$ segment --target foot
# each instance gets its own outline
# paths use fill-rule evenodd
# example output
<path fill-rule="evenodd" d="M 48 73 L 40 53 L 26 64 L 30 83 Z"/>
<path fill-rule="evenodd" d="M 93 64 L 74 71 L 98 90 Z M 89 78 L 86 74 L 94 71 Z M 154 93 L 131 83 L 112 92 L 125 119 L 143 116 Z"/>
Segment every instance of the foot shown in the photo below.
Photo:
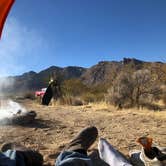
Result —
<path fill-rule="evenodd" d="M 96 127 L 92 126 L 93 127 L 88 127 L 84 129 L 69 143 L 65 149 L 65 150 L 70 151 L 80 151 L 82 150 L 86 152 L 89 148 L 95 141 L 98 135 L 98 131 Z"/>

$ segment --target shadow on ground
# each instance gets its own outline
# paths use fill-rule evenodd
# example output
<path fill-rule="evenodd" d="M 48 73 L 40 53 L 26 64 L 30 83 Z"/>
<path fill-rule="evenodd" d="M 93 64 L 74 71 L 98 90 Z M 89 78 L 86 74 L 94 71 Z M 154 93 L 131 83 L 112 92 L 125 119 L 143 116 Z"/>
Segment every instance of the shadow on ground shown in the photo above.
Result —
<path fill-rule="evenodd" d="M 20 126 L 30 128 L 36 128 L 41 129 L 50 128 L 56 125 L 56 126 L 60 126 L 60 121 L 54 121 L 54 122 L 49 120 L 37 119 L 33 119 L 33 121 L 29 121 L 28 123 L 25 121 L 15 121 L 13 124 L 12 122 L 7 124 L 3 123 L 0 125 L 5 126 Z"/>
<path fill-rule="evenodd" d="M 58 121 L 53 121 L 55 122 L 48 120 L 38 119 L 34 119 L 34 121 L 30 123 L 26 123 L 18 124 L 15 125 L 20 125 L 24 127 L 33 128 L 37 128 L 41 129 L 50 128 L 53 126 L 57 125 L 58 127 L 60 124 L 60 122 Z"/>

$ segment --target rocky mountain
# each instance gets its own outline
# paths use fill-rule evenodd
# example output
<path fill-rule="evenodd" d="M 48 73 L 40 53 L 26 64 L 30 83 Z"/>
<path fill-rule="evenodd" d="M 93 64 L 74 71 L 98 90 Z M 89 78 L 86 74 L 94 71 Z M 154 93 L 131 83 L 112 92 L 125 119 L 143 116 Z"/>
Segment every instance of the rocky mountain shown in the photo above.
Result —
<path fill-rule="evenodd" d="M 14 83 L 9 87 L 3 87 L 3 91 L 6 92 L 16 92 L 23 91 L 36 90 L 48 86 L 49 79 L 52 77 L 60 79 L 62 81 L 69 79 L 75 78 L 79 78 L 84 84 L 91 85 L 96 85 L 104 83 L 111 83 L 116 77 L 120 72 L 135 71 L 141 69 L 147 68 L 152 69 L 152 67 L 161 66 L 165 68 L 166 68 L 166 63 L 156 62 L 146 62 L 132 58 L 124 58 L 123 60 L 119 62 L 113 61 L 102 61 L 95 65 L 89 68 L 87 68 L 72 66 L 61 68 L 63 67 L 52 66 L 38 73 L 31 71 L 23 74 L 23 75 L 11 77 L 7 77 L 9 82 L 14 80 Z"/>
<path fill-rule="evenodd" d="M 48 83 L 51 77 L 61 79 L 61 81 L 68 79 L 75 78 L 80 78 L 81 76 L 86 70 L 85 68 L 72 66 L 67 67 L 63 68 L 55 66 L 52 66 L 48 68 L 37 73 L 33 71 L 28 72 L 23 74 L 24 75 L 16 76 L 11 76 L 4 79 L 2 79 L 7 81 L 5 83 L 3 80 L 3 85 L 1 85 L 1 91 L 6 93 L 13 92 L 32 91 L 40 89 L 48 86 Z M 11 82 L 11 84 L 7 84 L 7 82 Z"/>
<path fill-rule="evenodd" d="M 143 69 L 145 65 L 147 62 L 142 61 L 132 58 L 134 59 L 128 58 L 124 58 L 123 60 L 119 62 L 113 61 L 102 61 L 88 69 L 87 70 L 81 77 L 81 78 L 83 81 L 85 83 L 89 85 L 95 85 L 103 83 L 111 83 L 116 77 L 116 76 L 122 72 L 125 72 L 133 70 L 133 71 L 141 69 Z"/>
<path fill-rule="evenodd" d="M 118 71 L 119 72 L 122 68 L 123 64 L 119 62 L 112 62 L 106 61 L 102 61 L 88 69 L 87 70 L 86 72 L 82 74 L 81 78 L 84 83 L 90 85 L 95 84 L 99 84 L 105 82 L 107 82 L 113 80 L 113 77 L 114 79 Z"/>

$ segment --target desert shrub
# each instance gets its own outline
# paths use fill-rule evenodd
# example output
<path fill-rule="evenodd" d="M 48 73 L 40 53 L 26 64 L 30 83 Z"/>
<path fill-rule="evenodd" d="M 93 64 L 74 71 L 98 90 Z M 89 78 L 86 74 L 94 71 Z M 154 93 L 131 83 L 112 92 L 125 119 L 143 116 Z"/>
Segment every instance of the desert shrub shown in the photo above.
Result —
<path fill-rule="evenodd" d="M 145 108 L 149 110 L 157 111 L 161 111 L 162 110 L 161 106 L 160 106 L 156 104 L 145 102 L 147 103 L 140 103 L 140 108 L 143 109 Z"/>
<path fill-rule="evenodd" d="M 164 104 L 166 105 L 166 94 L 163 94 L 162 99 Z"/>
<path fill-rule="evenodd" d="M 63 96 L 60 100 L 59 98 L 59 103 L 63 105 L 69 105 L 78 106 L 83 105 L 83 102 L 80 98 L 71 96 L 67 95 L 69 96 Z"/>
<path fill-rule="evenodd" d="M 108 88 L 110 87 L 110 83 L 101 83 L 101 84 L 89 86 L 89 91 L 94 94 L 107 93 Z"/>
<path fill-rule="evenodd" d="M 89 92 L 85 93 L 80 97 L 82 98 L 84 102 L 88 103 L 96 101 L 95 100 L 95 95 Z"/>
<path fill-rule="evenodd" d="M 26 99 L 29 99 L 34 100 L 35 99 L 35 95 L 34 92 L 28 91 L 30 92 L 24 92 L 26 93 L 22 96 Z"/>
<path fill-rule="evenodd" d="M 108 89 L 108 92 L 106 96 L 106 100 L 107 102 L 116 106 L 119 108 L 124 107 L 125 104 L 129 102 L 130 99 L 132 104 L 132 95 L 131 95 L 133 92 L 134 88 L 131 82 L 131 75 L 123 73 L 118 76 L 117 77 L 113 83 L 113 86 L 112 87 Z"/>
<path fill-rule="evenodd" d="M 95 97 L 95 102 L 98 102 L 105 101 L 105 94 L 107 93 L 101 93 L 103 92 L 95 94 L 94 93 Z"/>
<path fill-rule="evenodd" d="M 89 92 L 82 94 L 81 99 L 82 97 L 82 99 L 85 103 L 98 102 L 105 100 L 105 93 L 99 92 L 101 93 L 96 93 Z"/>
<path fill-rule="evenodd" d="M 77 79 L 68 79 L 70 80 L 65 80 L 62 85 L 62 93 L 64 97 L 65 95 L 65 99 L 64 103 L 71 103 L 71 96 L 76 98 L 80 98 L 86 103 L 99 101 L 103 101 L 104 100 L 104 96 L 107 91 L 108 87 L 108 85 L 106 84 L 94 85 L 88 86 L 84 84 L 81 80 Z"/>
<path fill-rule="evenodd" d="M 161 92 L 160 85 L 159 87 L 156 83 L 156 80 L 151 75 L 150 71 L 146 70 L 138 70 L 132 74 L 130 73 L 122 73 L 118 76 L 117 77 L 113 83 L 113 86 L 109 89 L 107 94 L 106 96 L 106 100 L 110 103 L 118 107 L 119 108 L 124 108 L 126 105 L 131 107 L 136 106 L 139 108 L 140 106 L 141 101 L 148 102 L 152 102 L 155 100 L 159 99 L 160 96 L 162 91 Z"/>
<path fill-rule="evenodd" d="M 152 63 L 150 67 L 149 65 L 149 67 L 153 74 L 154 73 L 156 77 L 156 78 L 160 84 L 161 83 L 166 84 L 166 65 L 162 63 Z"/>
<path fill-rule="evenodd" d="M 89 86 L 88 92 L 84 92 L 81 97 L 84 101 L 89 103 L 90 102 L 96 102 L 105 100 L 105 95 L 107 91 L 108 87 L 109 84 L 100 84 L 93 86 Z"/>
<path fill-rule="evenodd" d="M 79 79 L 68 79 L 70 80 L 65 80 L 62 85 L 62 94 L 65 96 L 79 96 L 84 93 L 88 91 L 88 87 L 82 83 Z"/>
<path fill-rule="evenodd" d="M 65 105 L 72 105 L 72 97 L 70 96 L 63 96 L 59 101 L 60 104 Z"/>
<path fill-rule="evenodd" d="M 73 98 L 72 103 L 73 106 L 79 106 L 83 105 L 83 101 L 79 98 Z"/>
<path fill-rule="evenodd" d="M 151 99 L 147 102 L 152 102 L 157 100 L 161 97 L 160 96 L 162 93 L 160 86 L 157 82 L 158 81 L 154 75 L 148 70 L 137 70 L 132 76 L 132 81 L 134 86 L 134 90 L 132 96 L 133 94 L 134 102 L 134 103 L 138 108 L 141 100 L 146 101 L 144 100 Z"/>

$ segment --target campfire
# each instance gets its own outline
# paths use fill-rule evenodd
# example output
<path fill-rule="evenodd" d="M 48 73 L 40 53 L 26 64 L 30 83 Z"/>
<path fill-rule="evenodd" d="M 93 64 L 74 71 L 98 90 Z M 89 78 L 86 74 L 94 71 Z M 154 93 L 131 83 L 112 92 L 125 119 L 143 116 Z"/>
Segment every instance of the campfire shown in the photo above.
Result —
<path fill-rule="evenodd" d="M 24 124 L 32 122 L 35 118 L 36 116 L 36 112 L 34 111 L 28 111 L 18 103 L 11 100 L 1 100 L 0 103 L 0 125 L 4 125 L 19 124 Z"/>

